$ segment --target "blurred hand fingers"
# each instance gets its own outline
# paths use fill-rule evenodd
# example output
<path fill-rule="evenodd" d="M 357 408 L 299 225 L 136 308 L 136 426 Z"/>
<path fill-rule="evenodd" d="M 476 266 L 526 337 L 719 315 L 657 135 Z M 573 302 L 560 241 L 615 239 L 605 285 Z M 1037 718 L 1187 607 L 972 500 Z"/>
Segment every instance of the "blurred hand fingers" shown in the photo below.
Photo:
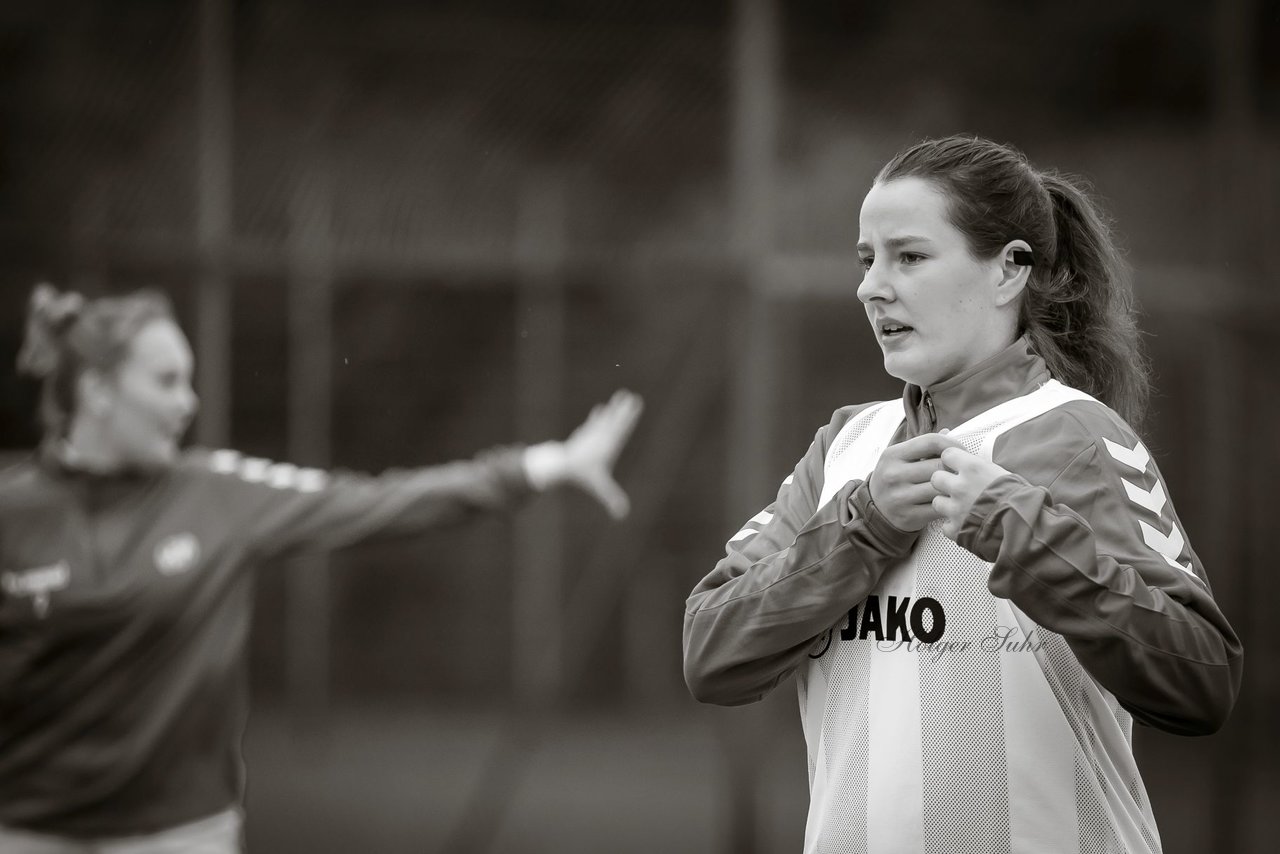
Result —
<path fill-rule="evenodd" d="M 617 482 L 605 474 L 590 478 L 583 482 L 583 488 L 601 504 L 612 518 L 616 520 L 621 519 L 628 515 L 630 508 L 630 501 L 626 493 Z"/>
<path fill-rule="evenodd" d="M 636 425 L 643 408 L 643 402 L 640 396 L 626 390 L 617 390 L 607 403 L 599 404 L 593 408 L 589 420 L 607 432 L 614 443 L 619 447 L 625 444 Z"/>

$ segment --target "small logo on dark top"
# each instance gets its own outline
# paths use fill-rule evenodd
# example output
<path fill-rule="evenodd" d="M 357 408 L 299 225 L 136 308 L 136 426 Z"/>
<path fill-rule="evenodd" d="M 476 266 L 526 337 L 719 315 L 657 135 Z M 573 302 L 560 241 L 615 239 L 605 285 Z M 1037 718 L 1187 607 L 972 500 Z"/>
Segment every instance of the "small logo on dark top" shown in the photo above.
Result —
<path fill-rule="evenodd" d="M 158 543 L 154 551 L 155 568 L 163 575 L 170 576 L 182 574 L 191 570 L 198 562 L 201 552 L 199 541 L 193 534 L 184 532 L 167 537 Z"/>
<path fill-rule="evenodd" d="M 44 618 L 49 613 L 50 593 L 67 588 L 70 582 L 70 567 L 64 559 L 55 564 L 24 570 L 3 573 L 0 577 L 0 585 L 6 594 L 18 598 L 31 598 L 35 617 Z"/>

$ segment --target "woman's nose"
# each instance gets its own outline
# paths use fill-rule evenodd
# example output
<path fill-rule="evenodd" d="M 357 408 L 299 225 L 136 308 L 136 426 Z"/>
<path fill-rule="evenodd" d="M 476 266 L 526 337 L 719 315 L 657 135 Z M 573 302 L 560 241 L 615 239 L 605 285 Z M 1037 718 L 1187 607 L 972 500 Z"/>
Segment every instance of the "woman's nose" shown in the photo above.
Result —
<path fill-rule="evenodd" d="M 892 291 L 882 274 L 874 263 L 866 269 L 862 280 L 857 289 L 857 297 L 864 303 L 869 303 L 874 300 L 888 301 L 892 299 Z"/>

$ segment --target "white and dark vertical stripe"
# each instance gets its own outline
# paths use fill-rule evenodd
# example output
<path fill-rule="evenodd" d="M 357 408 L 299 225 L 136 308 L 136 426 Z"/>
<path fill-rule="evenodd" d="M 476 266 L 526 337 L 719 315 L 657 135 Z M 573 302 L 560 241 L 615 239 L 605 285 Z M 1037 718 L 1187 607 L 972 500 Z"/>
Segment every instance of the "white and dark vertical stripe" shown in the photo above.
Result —
<path fill-rule="evenodd" d="M 870 820 L 875 813 L 869 802 L 882 793 L 872 783 L 872 754 L 885 744 L 885 733 L 873 733 L 868 699 L 875 688 L 871 685 L 872 660 L 856 647 L 839 642 L 840 626 L 833 627 L 831 645 L 800 674 L 799 684 L 811 778 L 811 799 L 803 851 L 839 854 L 871 854 L 878 849 L 870 845 Z M 828 461 L 840 459 L 840 466 L 826 466 L 819 506 L 823 506 L 848 480 L 866 477 L 904 416 L 901 401 L 892 401 L 862 412 L 843 427 L 831 446 L 843 449 L 839 454 L 828 454 Z M 847 453 L 867 431 L 877 435 L 878 441 L 854 454 Z"/>
<path fill-rule="evenodd" d="M 912 558 L 887 572 L 873 592 L 885 608 L 888 596 L 933 597 L 943 604 L 948 622 L 943 644 L 970 643 L 969 649 L 907 651 L 871 638 L 841 641 L 837 627 L 830 644 L 801 675 L 800 691 L 810 763 L 812 801 L 805 839 L 805 852 L 943 852 L 1042 851 L 1154 854 L 1160 850 L 1150 806 L 1131 752 L 1131 718 L 1083 669 L 1063 638 L 1038 627 L 1009 602 L 992 598 L 985 585 L 990 567 L 942 536 L 937 527 L 924 531 Z M 825 464 L 822 504 L 850 479 L 869 473 L 900 420 L 883 404 L 854 419 L 834 442 Z M 1012 426 L 1084 394 L 1052 382 L 1032 395 L 998 406 L 951 433 L 989 459 L 996 437 Z M 996 650 L 981 646 L 997 626 L 1016 627 L 1013 644 L 1034 637 L 1037 649 Z M 1144 448 L 1122 453 L 1128 465 L 1142 463 Z M 1162 491 L 1144 489 L 1144 503 L 1159 505 Z"/>
<path fill-rule="evenodd" d="M 811 810 L 806 825 L 805 851 L 869 854 L 876 849 L 868 848 L 868 800 L 873 790 L 867 757 L 873 743 L 870 737 L 867 698 L 869 691 L 869 660 L 864 656 L 841 656 L 841 647 L 835 646 L 826 667 L 818 665 L 820 683 L 808 687 L 822 689 L 811 694 L 809 713 L 818 726 L 816 750 L 812 752 L 814 771 L 811 788 Z M 841 733 L 838 739 L 828 739 L 826 733 Z M 835 781 L 840 781 L 838 789 L 831 788 Z"/>
<path fill-rule="evenodd" d="M 1000 656 L 981 648 L 984 639 L 991 636 L 997 623 L 994 599 L 986 589 L 987 565 L 946 538 L 935 523 L 927 528 L 917 548 L 916 597 L 929 596 L 941 602 L 947 619 L 943 643 L 971 645 L 935 654 L 919 653 L 919 700 L 921 724 L 923 836 L 925 854 L 997 854 L 1010 852 L 1010 800 Z"/>
<path fill-rule="evenodd" d="M 895 703 L 870 702 L 868 773 L 871 786 L 868 798 L 868 843 L 871 852 L 900 850 L 922 851 L 924 842 L 922 770 L 924 766 L 921 709 L 919 703 Z M 918 697 L 921 692 L 920 654 L 903 649 L 880 655 L 866 655 L 864 646 L 863 657 L 871 659 L 868 700 L 880 697 Z M 911 565 L 905 563 L 888 570 L 877 589 L 882 603 L 892 596 L 902 598 L 914 596 L 914 576 Z M 854 649 L 868 642 L 861 641 L 848 647 Z"/>
<path fill-rule="evenodd" d="M 1003 649 L 1000 653 L 1003 704 L 1006 710 L 1017 709 L 1018 714 L 1005 714 L 1005 757 L 1011 787 L 1016 780 L 1017 792 L 1011 794 L 1010 841 L 1013 852 L 1064 850 L 1063 841 L 1078 839 L 1078 810 L 1063 807 L 1062 781 L 1074 780 L 1076 759 L 1075 738 L 1038 656 L 1029 651 Z M 996 600 L 998 620 L 1002 626 L 1016 627 L 1017 633 L 1009 638 L 1012 644 L 1044 642 L 1043 630 L 1007 600 Z"/>

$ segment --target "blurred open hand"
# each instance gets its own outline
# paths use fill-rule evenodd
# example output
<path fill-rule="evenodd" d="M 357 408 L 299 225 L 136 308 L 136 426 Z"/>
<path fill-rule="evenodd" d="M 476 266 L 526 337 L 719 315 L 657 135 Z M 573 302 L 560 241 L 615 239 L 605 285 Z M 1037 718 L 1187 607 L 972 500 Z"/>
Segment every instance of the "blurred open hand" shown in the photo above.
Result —
<path fill-rule="evenodd" d="M 559 478 L 564 482 L 572 483 L 599 501 L 613 518 L 619 519 L 627 515 L 630 506 L 628 496 L 613 477 L 613 466 L 635 427 L 643 408 L 643 402 L 639 395 L 626 390 L 619 390 L 605 403 L 596 405 L 582 424 L 577 427 L 563 443 L 563 469 Z"/>

